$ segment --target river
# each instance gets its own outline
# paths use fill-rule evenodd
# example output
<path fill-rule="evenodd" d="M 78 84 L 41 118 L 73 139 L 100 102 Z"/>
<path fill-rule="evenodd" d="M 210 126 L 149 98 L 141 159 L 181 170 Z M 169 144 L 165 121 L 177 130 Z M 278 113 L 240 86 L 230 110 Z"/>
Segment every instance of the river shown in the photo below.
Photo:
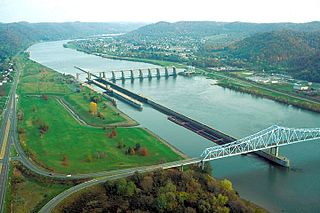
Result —
<path fill-rule="evenodd" d="M 123 84 L 119 81 L 122 86 L 149 97 L 158 102 L 175 110 L 238 138 L 249 135 L 274 124 L 290 127 L 320 127 L 320 114 L 277 103 L 268 99 L 260 98 L 223 88 L 212 84 L 212 80 L 201 77 L 194 77 L 190 78 L 179 76 L 175 78 L 166 78 L 139 81 L 138 79 L 132 83 L 128 80 Z M 211 163 L 213 168 L 213 175 L 218 178 L 227 178 L 231 180 L 234 187 L 242 197 L 252 201 L 272 212 L 318 212 L 320 207 L 320 142 L 316 141 L 297 144 L 280 148 L 280 154 L 290 158 L 291 169 L 285 169 L 271 164 L 257 157 L 251 155 L 234 157 L 218 160 Z M 62 45 L 65 41 L 39 43 L 32 46 L 28 50 L 32 59 L 60 72 L 73 74 L 78 71 L 73 66 L 78 66 L 93 71 L 106 71 L 136 68 L 147 68 L 156 66 L 145 63 L 106 59 L 64 48 Z M 190 156 L 199 156 L 203 149 L 212 145 L 209 141 L 167 120 L 166 116 L 147 106 L 142 111 L 138 111 L 124 103 L 118 101 L 119 109 L 138 121 L 141 125 L 151 130 L 185 153 Z"/>

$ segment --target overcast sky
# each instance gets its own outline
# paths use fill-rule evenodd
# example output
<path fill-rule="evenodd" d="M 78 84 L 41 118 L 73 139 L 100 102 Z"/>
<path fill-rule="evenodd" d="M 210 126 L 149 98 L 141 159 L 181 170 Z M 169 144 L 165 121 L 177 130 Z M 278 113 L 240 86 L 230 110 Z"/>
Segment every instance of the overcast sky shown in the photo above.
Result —
<path fill-rule="evenodd" d="M 14 22 L 18 21 L 39 22 L 62 22 L 66 21 L 113 22 L 123 21 L 128 22 L 147 22 L 168 21 L 172 22 L 184 20 L 234 21 L 259 22 L 299 22 L 320 21 L 320 0 L 110 0 L 11 0 L 0 0 L 0 22 Z"/>

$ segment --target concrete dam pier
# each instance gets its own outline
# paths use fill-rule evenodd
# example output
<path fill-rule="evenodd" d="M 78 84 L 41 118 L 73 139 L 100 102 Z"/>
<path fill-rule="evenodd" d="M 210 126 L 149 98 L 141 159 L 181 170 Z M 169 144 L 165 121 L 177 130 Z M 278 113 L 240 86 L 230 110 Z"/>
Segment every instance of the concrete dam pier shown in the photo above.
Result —
<path fill-rule="evenodd" d="M 177 112 L 154 101 L 146 97 L 139 95 L 116 84 L 106 79 L 94 74 L 80 68 L 76 67 L 78 69 L 87 74 L 87 78 L 88 82 L 93 84 L 107 91 L 117 91 L 117 94 L 122 94 L 120 99 L 126 102 L 135 107 L 142 107 L 142 103 L 147 104 L 153 108 L 167 115 L 169 120 L 192 131 L 201 136 L 219 145 L 227 144 L 233 142 L 237 140 L 236 138 L 224 133 L 209 126 L 193 119 L 189 117 Z M 257 151 L 253 153 L 271 162 L 281 166 L 288 167 L 290 166 L 289 160 L 284 157 L 279 156 L 279 152 L 278 147 L 269 150 Z M 93 76 L 96 79 L 92 79 Z"/>

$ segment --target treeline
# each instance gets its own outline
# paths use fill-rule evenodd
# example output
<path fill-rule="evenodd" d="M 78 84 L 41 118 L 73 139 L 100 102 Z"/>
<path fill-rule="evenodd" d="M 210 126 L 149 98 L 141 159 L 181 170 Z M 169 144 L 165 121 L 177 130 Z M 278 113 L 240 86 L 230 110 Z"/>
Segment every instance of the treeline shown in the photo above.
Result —
<path fill-rule="evenodd" d="M 285 30 L 308 31 L 312 31 L 319 30 L 320 26 L 320 22 L 313 22 L 297 24 L 298 23 L 268 23 L 264 24 L 241 22 L 224 22 L 202 21 L 182 21 L 173 23 L 165 22 L 160 22 L 148 25 L 140 28 L 131 32 L 127 33 L 124 37 L 135 40 L 142 38 L 146 40 L 153 39 L 161 37 L 165 37 L 170 38 L 178 36 L 189 36 L 193 37 L 202 38 L 209 36 L 221 34 L 240 33 L 245 33 L 251 35 L 256 33 L 267 32 L 278 30 Z"/>
<path fill-rule="evenodd" d="M 57 209 L 58 212 L 190 212 L 264 212 L 264 210 L 251 203 L 240 198 L 236 191 L 232 187 L 231 182 L 225 179 L 221 181 L 215 179 L 206 173 L 202 173 L 196 169 L 191 169 L 185 172 L 172 169 L 170 170 L 160 170 L 146 174 L 141 174 L 137 173 L 129 178 L 106 182 L 101 186 L 99 190 L 88 190 L 71 201 L 70 199 Z"/>

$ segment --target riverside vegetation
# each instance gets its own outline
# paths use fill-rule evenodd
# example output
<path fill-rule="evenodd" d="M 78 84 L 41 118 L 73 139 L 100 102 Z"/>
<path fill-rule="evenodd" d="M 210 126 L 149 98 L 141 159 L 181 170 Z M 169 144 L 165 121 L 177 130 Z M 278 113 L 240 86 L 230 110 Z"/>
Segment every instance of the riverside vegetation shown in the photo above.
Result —
<path fill-rule="evenodd" d="M 114 181 L 108 181 L 103 184 L 92 187 L 79 192 L 66 199 L 54 210 L 55 213 L 62 212 L 186 212 L 190 213 L 197 212 L 203 213 L 208 212 L 217 212 L 221 213 L 236 212 L 265 212 L 263 209 L 245 200 L 241 199 L 235 190 L 234 190 L 230 181 L 226 179 L 219 181 L 215 179 L 211 176 L 195 167 L 183 172 L 174 169 L 166 170 L 159 170 L 151 173 L 141 174 L 137 173 L 134 175 L 125 179 L 121 179 Z M 212 171 L 208 168 L 207 173 Z"/>

